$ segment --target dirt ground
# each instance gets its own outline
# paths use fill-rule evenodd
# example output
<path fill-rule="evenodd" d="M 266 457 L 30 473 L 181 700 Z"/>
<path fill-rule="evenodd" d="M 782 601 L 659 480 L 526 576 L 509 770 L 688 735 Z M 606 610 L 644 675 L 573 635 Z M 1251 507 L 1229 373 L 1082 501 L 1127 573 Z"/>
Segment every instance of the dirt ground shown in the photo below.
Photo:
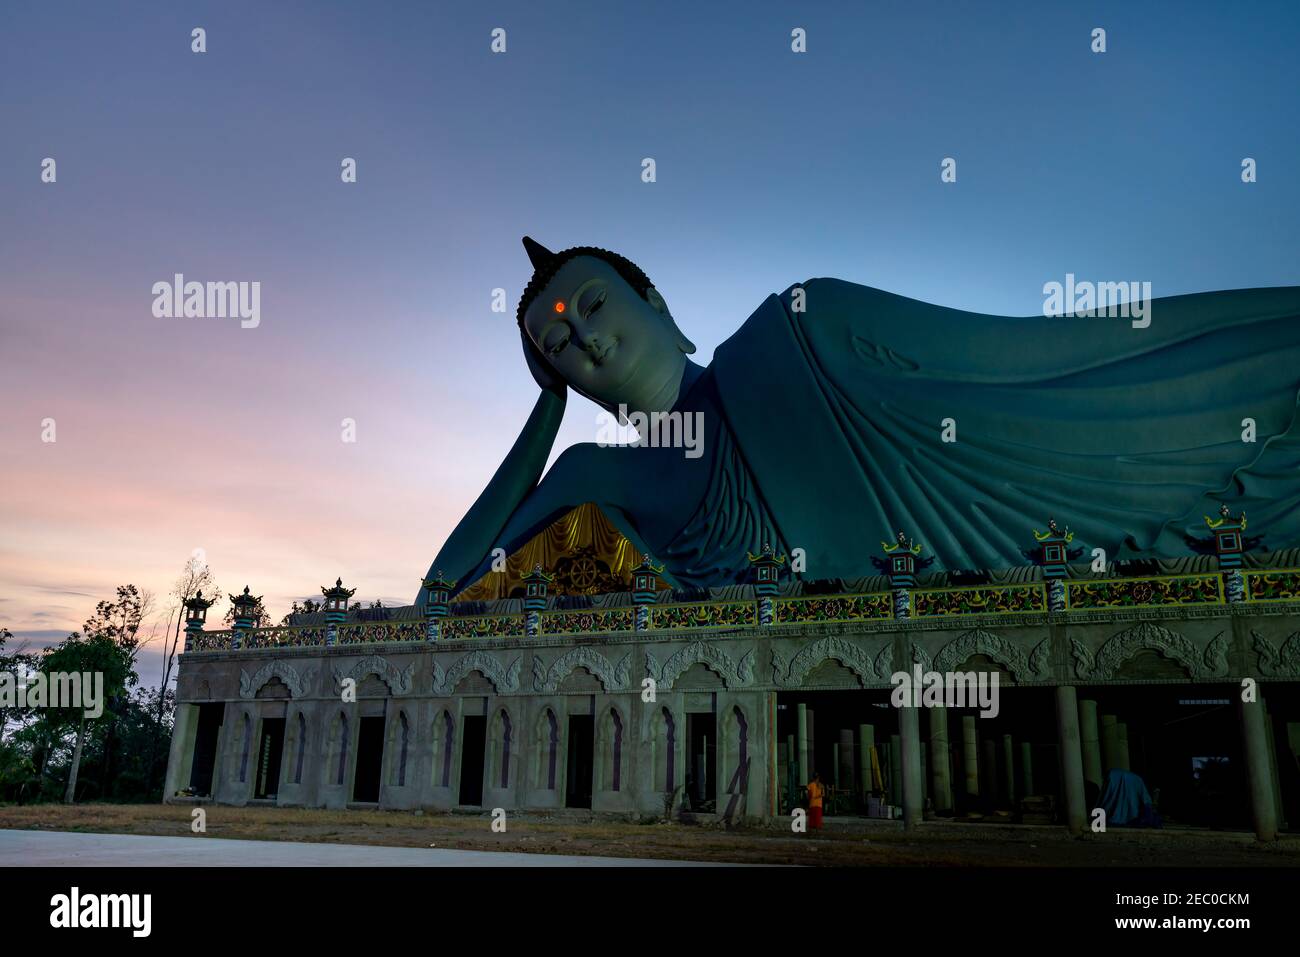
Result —
<path fill-rule="evenodd" d="M 611 856 L 744 863 L 840 866 L 1142 866 L 1147 867 L 1300 866 L 1300 835 L 1289 835 L 1263 846 L 1249 833 L 1182 829 L 1120 830 L 1071 838 L 1059 827 L 932 822 L 905 836 L 900 822 L 831 818 L 819 835 L 795 835 L 785 826 L 725 830 L 721 826 L 633 822 L 594 818 L 581 812 L 510 815 L 505 833 L 492 832 L 490 814 L 380 811 L 333 811 L 264 807 L 244 808 L 206 806 L 206 835 L 227 838 Z M 0 806 L 0 828 L 191 836 L 191 806 L 91 804 L 73 807 L 57 805 Z"/>

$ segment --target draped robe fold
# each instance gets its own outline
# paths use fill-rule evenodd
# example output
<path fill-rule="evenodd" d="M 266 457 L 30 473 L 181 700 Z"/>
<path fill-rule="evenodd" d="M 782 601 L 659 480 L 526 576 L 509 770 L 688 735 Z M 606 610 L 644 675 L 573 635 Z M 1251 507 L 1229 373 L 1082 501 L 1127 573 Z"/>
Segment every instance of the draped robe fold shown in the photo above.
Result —
<path fill-rule="evenodd" d="M 803 549 L 807 578 L 855 578 L 871 572 L 871 557 L 900 530 L 924 544 L 937 569 L 1003 568 L 1025 564 L 1032 533 L 1052 517 L 1075 533 L 1075 546 L 1106 549 L 1107 558 L 1170 558 L 1189 553 L 1185 536 L 1207 536 L 1203 515 L 1216 515 L 1221 502 L 1248 512 L 1250 534 L 1264 534 L 1263 548 L 1300 545 L 1300 286 L 1215 292 L 1152 300 L 1146 329 L 1120 317 L 1012 318 L 964 312 L 833 279 L 813 279 L 768 298 L 716 352 L 713 362 L 677 408 L 704 413 L 707 429 L 704 456 L 690 461 L 677 449 L 585 449 L 579 469 L 562 469 L 566 454 L 532 494 L 544 493 L 545 509 L 519 508 L 502 533 L 500 543 L 509 553 L 567 509 L 592 500 L 638 548 L 651 550 L 678 584 L 721 585 L 744 579 L 746 554 L 768 541 L 783 550 Z M 804 311 L 793 309 L 793 292 L 804 289 Z M 1254 422 L 1254 441 L 1242 441 L 1247 419 Z M 486 556 L 463 584 L 487 571 Z"/>
<path fill-rule="evenodd" d="M 927 545 L 939 568 L 994 568 L 1020 564 L 1031 531 L 1053 517 L 1076 532 L 1076 544 L 1106 548 L 1109 557 L 1173 557 L 1189 551 L 1184 535 L 1207 535 L 1203 515 L 1217 515 L 1219 502 L 1247 510 L 1251 528 L 1265 535 L 1265 546 L 1300 545 L 1300 431 L 1296 422 L 1300 380 L 1300 287 L 1213 292 L 1152 300 L 1146 329 L 1120 317 L 1009 318 L 963 312 L 828 278 L 804 283 L 806 312 L 792 311 L 792 288 L 764 302 L 740 331 L 718 349 L 712 365 L 728 423 L 785 542 L 803 546 L 819 578 L 861 573 L 882 539 L 899 529 Z M 1245 419 L 1255 422 L 1255 442 L 1242 441 Z M 944 423 L 952 425 L 955 441 L 944 442 Z"/>

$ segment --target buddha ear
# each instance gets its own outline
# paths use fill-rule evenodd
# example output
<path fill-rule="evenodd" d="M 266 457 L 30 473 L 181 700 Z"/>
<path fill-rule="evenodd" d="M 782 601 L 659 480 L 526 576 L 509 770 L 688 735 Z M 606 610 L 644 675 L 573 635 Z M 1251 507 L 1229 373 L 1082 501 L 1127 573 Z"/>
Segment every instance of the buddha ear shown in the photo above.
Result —
<path fill-rule="evenodd" d="M 659 312 L 672 327 L 680 351 L 685 354 L 693 354 L 696 350 L 695 346 L 681 331 L 676 324 L 668 308 L 665 300 L 655 287 L 649 286 L 646 291 L 645 298 L 654 309 Z"/>

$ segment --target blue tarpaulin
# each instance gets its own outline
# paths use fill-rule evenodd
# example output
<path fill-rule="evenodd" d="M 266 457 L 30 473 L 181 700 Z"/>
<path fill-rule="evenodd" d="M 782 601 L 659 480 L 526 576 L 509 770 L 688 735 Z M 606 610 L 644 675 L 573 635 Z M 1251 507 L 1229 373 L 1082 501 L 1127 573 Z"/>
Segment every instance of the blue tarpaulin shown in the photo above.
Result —
<path fill-rule="evenodd" d="M 1154 809 L 1152 799 L 1141 777 L 1130 771 L 1113 768 L 1107 772 L 1106 783 L 1099 802 L 1106 815 L 1106 825 L 1111 826 L 1132 826 L 1159 827 L 1161 822 Z"/>

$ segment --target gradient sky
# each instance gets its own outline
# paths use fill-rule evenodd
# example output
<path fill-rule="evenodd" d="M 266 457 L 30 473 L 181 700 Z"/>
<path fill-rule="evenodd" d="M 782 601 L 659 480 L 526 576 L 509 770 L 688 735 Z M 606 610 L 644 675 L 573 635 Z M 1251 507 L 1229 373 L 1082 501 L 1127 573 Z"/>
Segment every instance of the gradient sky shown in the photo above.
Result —
<path fill-rule="evenodd" d="M 508 449 L 537 395 L 519 349 L 513 309 L 530 271 L 518 240 L 526 232 L 555 249 L 586 243 L 619 250 L 647 270 L 704 361 L 768 294 L 814 276 L 835 276 L 944 305 L 1008 315 L 1041 312 L 1043 283 L 1065 278 L 1151 281 L 1154 295 L 1300 283 L 1300 4 L 1293 3 L 571 3 L 51 3 L 0 4 L 0 625 L 37 644 L 64 637 L 122 582 L 163 594 L 193 549 L 203 548 L 222 588 L 262 592 L 274 617 L 340 574 L 363 598 L 408 603 L 431 559 Z M 179 271 L 189 279 L 262 283 L 262 325 L 243 330 L 236 319 L 154 319 L 151 286 Z M 572 395 L 559 447 L 595 439 L 596 407 Z M 340 183 L 342 157 L 357 158 L 359 182 Z M 790 52 L 791 28 L 808 30 L 808 54 Z M 1241 184 L 1240 161 L 1257 159 L 1259 183 Z M 489 52 L 492 28 L 507 29 L 508 53 Z M 58 183 L 40 183 L 42 158 L 58 160 Z M 958 183 L 940 183 L 939 163 L 956 157 Z M 207 29 L 208 53 L 190 52 L 192 27 Z M 1106 28 L 1108 52 L 1090 52 L 1090 30 Z M 507 289 L 508 313 L 490 311 L 492 288 Z M 658 182 L 641 183 L 641 158 L 656 159 Z M 357 420 L 357 443 L 340 441 L 343 418 Z M 57 443 L 40 441 L 44 418 L 57 420 Z"/>

